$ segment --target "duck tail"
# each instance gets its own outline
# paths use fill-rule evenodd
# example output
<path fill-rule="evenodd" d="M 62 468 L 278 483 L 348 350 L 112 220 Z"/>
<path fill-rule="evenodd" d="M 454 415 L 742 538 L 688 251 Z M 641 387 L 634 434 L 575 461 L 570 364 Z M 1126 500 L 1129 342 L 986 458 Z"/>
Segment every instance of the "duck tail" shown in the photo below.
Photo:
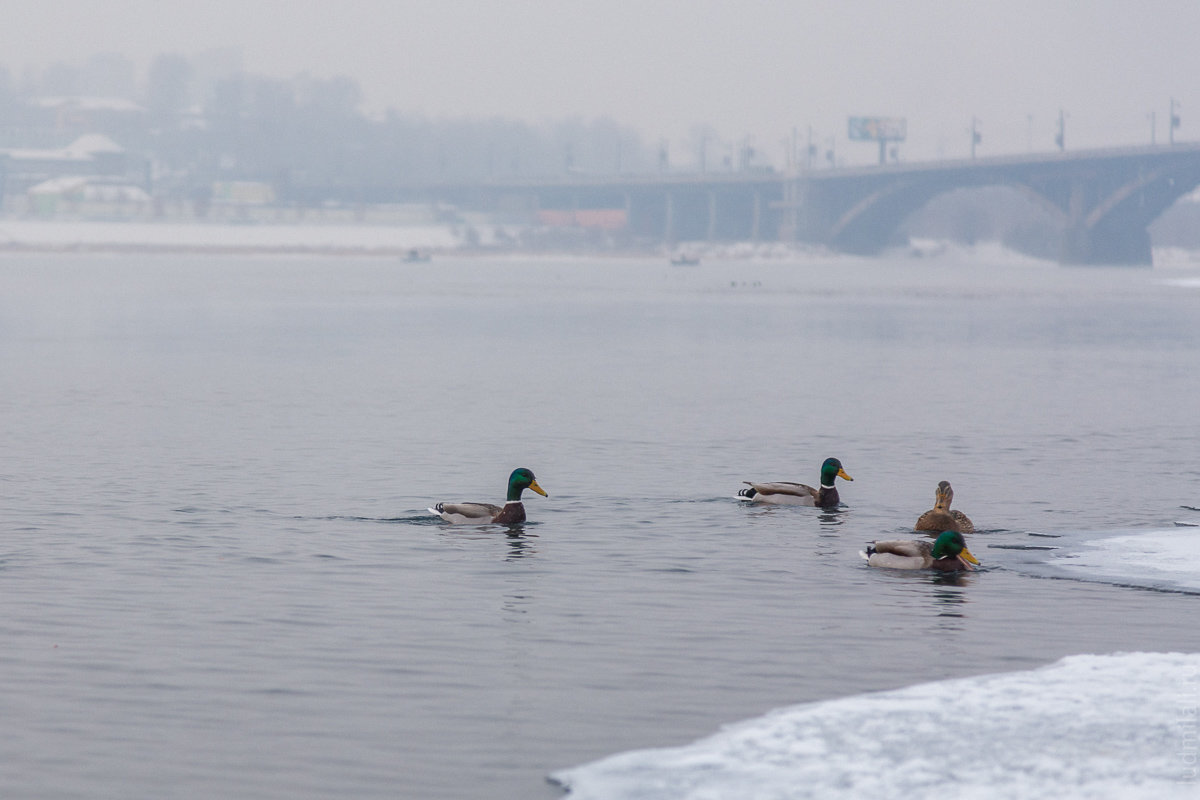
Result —
<path fill-rule="evenodd" d="M 758 493 L 756 489 L 752 488 L 745 488 L 747 489 L 742 489 L 737 492 L 737 497 L 744 499 L 753 499 Z"/>

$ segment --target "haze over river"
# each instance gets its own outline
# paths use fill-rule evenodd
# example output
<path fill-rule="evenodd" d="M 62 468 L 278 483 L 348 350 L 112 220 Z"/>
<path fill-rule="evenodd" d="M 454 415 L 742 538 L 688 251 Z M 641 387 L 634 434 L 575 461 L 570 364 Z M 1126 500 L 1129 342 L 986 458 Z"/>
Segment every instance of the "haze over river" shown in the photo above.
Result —
<path fill-rule="evenodd" d="M 1096 572 L 1057 565 L 1106 537 L 1168 533 L 1200 508 L 1200 266 L 1141 269 L 1066 268 L 1002 254 L 948 252 L 931 259 L 803 255 L 767 260 L 706 258 L 699 267 L 671 267 L 665 258 L 443 257 L 415 265 L 380 257 L 8 253 L 0 255 L 0 637 L 0 796 L 30 798 L 555 798 L 546 775 L 621 751 L 684 744 L 775 708 L 946 679 L 1032 669 L 1076 653 L 1200 651 L 1197 539 L 1163 557 L 1175 578 L 1127 563 Z M 867 541 L 908 532 L 944 478 L 979 530 L 968 543 L 984 568 L 959 578 L 869 569 L 857 554 Z M 424 510 L 438 500 L 503 501 L 508 473 L 528 466 L 550 498 L 526 494 L 529 522 L 515 529 L 449 527 Z M 753 507 L 732 499 L 743 480 L 817 481 L 821 461 L 835 455 L 855 481 L 839 483 L 843 510 Z"/>

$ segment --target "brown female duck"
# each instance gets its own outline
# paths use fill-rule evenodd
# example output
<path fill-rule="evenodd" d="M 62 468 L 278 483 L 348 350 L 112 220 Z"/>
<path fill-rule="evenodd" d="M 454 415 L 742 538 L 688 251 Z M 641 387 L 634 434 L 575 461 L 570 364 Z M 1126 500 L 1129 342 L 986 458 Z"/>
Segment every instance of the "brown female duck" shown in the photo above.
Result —
<path fill-rule="evenodd" d="M 935 504 L 934 508 L 922 514 L 914 526 L 914 530 L 935 533 L 945 531 L 956 531 L 960 533 L 973 533 L 975 529 L 970 519 L 960 511 L 950 509 L 953 498 L 953 492 L 950 482 L 942 480 L 935 491 Z"/>

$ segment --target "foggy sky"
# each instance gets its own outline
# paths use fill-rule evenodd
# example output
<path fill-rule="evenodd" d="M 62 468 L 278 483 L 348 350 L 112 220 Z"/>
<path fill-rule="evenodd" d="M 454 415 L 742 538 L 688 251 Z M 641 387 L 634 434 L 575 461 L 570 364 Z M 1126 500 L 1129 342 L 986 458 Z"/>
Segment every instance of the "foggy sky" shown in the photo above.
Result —
<path fill-rule="evenodd" d="M 984 155 L 1052 149 L 1059 109 L 1065 109 L 1068 148 L 1150 143 L 1152 111 L 1156 113 L 1157 142 L 1166 142 L 1169 98 L 1178 99 L 1183 122 L 1176 139 L 1200 139 L 1200 3 L 1193 0 L 907 0 L 802 0 L 773 2 L 702 0 L 483 0 L 479 2 L 395 0 L 188 0 L 6 0 L 1 10 L 0 61 L 14 75 L 58 61 L 81 63 L 94 53 L 119 52 L 134 60 L 140 78 L 154 55 L 170 51 L 188 55 L 219 47 L 240 46 L 246 71 L 276 77 L 349 75 L 362 85 L 368 111 L 396 110 L 433 116 L 507 117 L 529 122 L 605 116 L 638 129 L 647 143 L 667 140 L 674 154 L 686 151 L 699 125 L 711 124 L 718 147 L 747 140 L 781 166 L 785 142 L 794 128 L 803 141 L 811 127 L 815 141 L 852 163 L 869 163 L 876 157 L 872 144 L 846 142 L 847 115 L 904 116 L 908 121 L 908 140 L 899 151 L 905 160 L 967 156 L 971 118 L 978 117 Z"/>

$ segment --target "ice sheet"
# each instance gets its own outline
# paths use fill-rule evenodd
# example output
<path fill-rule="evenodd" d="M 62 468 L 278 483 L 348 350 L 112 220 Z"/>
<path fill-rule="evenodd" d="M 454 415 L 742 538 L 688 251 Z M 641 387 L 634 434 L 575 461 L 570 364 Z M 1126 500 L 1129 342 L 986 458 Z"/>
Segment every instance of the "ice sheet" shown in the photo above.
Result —
<path fill-rule="evenodd" d="M 683 747 L 629 752 L 554 774 L 553 779 L 570 789 L 569 800 L 697 800 L 813 798 L 1112 798 L 1181 799 L 1200 797 L 1200 780 L 1197 776 L 1197 708 L 1200 703 L 1200 654 L 1131 653 L 1072 656 L 1040 669 L 921 684 L 904 689 L 797 706 L 729 727 L 713 736 Z"/>
<path fill-rule="evenodd" d="M 1095 539 L 1073 548 L 1071 552 L 1053 558 L 1050 563 L 1065 570 L 1069 575 L 1140 586 L 1185 591 L 1200 591 L 1200 529 L 1184 525 L 1162 530 L 1151 530 Z"/>

